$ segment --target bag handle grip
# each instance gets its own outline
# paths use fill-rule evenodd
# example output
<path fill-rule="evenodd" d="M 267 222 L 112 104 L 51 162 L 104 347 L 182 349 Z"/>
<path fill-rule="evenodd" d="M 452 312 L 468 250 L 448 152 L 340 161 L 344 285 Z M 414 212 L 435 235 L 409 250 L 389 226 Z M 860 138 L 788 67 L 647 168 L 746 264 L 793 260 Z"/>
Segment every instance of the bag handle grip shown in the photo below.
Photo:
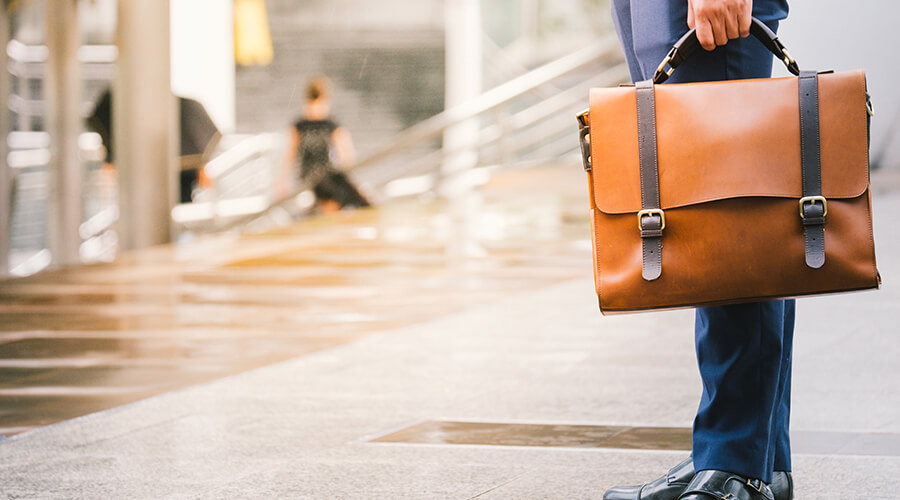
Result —
<path fill-rule="evenodd" d="M 700 47 L 695 28 L 691 29 L 677 41 L 657 69 L 652 81 L 656 84 L 663 83 L 671 76 L 675 69 Z M 799 75 L 800 70 L 796 62 L 789 54 L 782 43 L 771 29 L 755 17 L 751 19 L 750 33 L 756 38 L 778 58 L 782 61 L 790 72 L 795 75 Z M 668 64 L 669 69 L 665 69 Z"/>

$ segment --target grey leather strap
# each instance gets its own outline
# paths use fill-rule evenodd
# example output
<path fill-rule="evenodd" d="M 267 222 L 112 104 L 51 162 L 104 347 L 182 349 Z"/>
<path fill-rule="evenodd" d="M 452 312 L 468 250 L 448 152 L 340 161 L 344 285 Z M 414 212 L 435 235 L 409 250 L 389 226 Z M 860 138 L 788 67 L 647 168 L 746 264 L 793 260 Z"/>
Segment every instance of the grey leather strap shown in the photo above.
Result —
<path fill-rule="evenodd" d="M 827 202 L 822 198 L 821 177 L 819 120 L 818 91 L 818 73 L 814 71 L 801 71 L 799 78 L 799 98 L 801 145 L 802 183 L 803 199 L 808 201 L 801 202 L 800 209 L 804 231 L 806 263 L 810 268 L 819 269 L 825 264 L 825 238 L 824 231 Z"/>
<path fill-rule="evenodd" d="M 655 105 L 654 86 L 652 79 L 636 83 L 637 114 L 641 191 L 642 213 L 651 212 L 639 217 L 639 224 L 642 241 L 642 275 L 645 280 L 652 281 L 660 278 L 662 269 L 662 237 L 664 226 L 664 216 L 660 206 Z"/>

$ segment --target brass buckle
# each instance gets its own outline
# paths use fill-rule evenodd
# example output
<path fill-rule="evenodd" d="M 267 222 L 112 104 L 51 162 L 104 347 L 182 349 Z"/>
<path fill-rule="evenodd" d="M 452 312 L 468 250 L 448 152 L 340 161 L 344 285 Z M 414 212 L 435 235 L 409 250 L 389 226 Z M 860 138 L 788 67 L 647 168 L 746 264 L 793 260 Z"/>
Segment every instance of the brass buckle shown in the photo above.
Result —
<path fill-rule="evenodd" d="M 643 231 L 642 221 L 645 216 L 659 215 L 661 219 L 661 226 L 660 231 L 665 229 L 666 225 L 665 215 L 662 209 L 649 209 L 647 210 L 642 210 L 637 214 L 638 220 L 638 224 L 639 230 Z"/>
<path fill-rule="evenodd" d="M 799 209 L 801 218 L 805 218 L 804 207 L 807 203 L 814 204 L 818 202 L 822 204 L 824 212 L 822 216 L 826 216 L 828 211 L 827 208 L 827 201 L 825 197 L 821 196 L 810 196 L 808 197 L 804 197 L 799 200 Z"/>
<path fill-rule="evenodd" d="M 759 480 L 747 479 L 746 486 L 753 489 L 754 490 L 759 493 L 762 494 L 763 487 L 763 483 Z"/>

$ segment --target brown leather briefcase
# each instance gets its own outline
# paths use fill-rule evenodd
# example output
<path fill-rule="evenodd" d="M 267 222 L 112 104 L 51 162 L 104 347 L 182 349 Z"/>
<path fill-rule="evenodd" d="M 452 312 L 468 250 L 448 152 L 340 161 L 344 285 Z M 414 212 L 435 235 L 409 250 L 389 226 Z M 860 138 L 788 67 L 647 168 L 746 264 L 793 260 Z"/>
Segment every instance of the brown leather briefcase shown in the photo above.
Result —
<path fill-rule="evenodd" d="M 726 304 L 877 288 L 881 282 L 876 267 L 872 224 L 868 153 L 869 122 L 872 114 L 864 72 L 801 72 L 772 31 L 755 19 L 750 32 L 787 65 L 795 77 L 660 85 L 699 44 L 692 29 L 674 47 L 651 80 L 617 88 L 591 89 L 589 110 L 579 116 L 583 154 L 589 182 L 596 288 L 602 313 Z"/>

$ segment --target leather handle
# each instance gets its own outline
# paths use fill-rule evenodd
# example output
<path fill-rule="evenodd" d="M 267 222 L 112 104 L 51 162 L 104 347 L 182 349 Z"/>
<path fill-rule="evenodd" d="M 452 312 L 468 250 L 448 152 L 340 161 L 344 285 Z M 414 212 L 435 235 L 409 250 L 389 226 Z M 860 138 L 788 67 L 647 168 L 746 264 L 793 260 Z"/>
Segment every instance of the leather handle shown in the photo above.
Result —
<path fill-rule="evenodd" d="M 696 34 L 696 29 L 691 29 L 678 40 L 657 69 L 653 79 L 653 83 L 660 84 L 667 80 L 678 66 L 701 46 Z M 799 75 L 800 71 L 796 61 L 789 55 L 784 46 L 771 29 L 756 18 L 751 19 L 750 33 L 756 38 L 778 58 L 782 61 L 790 72 L 795 75 Z M 666 70 L 667 64 L 671 69 Z"/>

